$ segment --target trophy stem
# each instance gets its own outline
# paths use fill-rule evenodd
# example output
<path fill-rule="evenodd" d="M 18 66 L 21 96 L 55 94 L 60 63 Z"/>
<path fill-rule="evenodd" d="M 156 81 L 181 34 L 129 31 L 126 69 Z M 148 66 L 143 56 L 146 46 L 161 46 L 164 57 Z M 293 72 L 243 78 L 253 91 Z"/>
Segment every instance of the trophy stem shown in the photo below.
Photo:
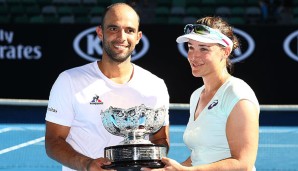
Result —
<path fill-rule="evenodd" d="M 148 140 L 146 140 L 146 134 L 149 134 L 144 130 L 138 130 L 136 131 L 128 132 L 126 137 L 124 141 L 119 144 L 125 145 L 128 144 L 153 144 Z"/>
<path fill-rule="evenodd" d="M 130 140 L 134 140 L 145 139 L 145 135 L 144 132 L 134 131 L 133 132 L 129 132 L 128 135 L 128 139 Z"/>

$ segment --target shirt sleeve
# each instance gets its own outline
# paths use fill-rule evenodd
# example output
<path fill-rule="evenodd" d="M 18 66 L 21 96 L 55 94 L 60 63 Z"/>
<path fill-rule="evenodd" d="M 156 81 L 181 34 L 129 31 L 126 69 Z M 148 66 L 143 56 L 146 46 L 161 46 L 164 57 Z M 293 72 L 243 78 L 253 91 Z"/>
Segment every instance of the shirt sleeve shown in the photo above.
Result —
<path fill-rule="evenodd" d="M 74 116 L 74 111 L 72 103 L 73 96 L 71 82 L 70 76 L 66 72 L 62 72 L 58 77 L 52 87 L 50 94 L 46 116 L 45 120 L 48 121 L 62 125 L 67 126 L 71 126 Z"/>
<path fill-rule="evenodd" d="M 223 105 L 223 107 L 222 105 L 224 111 L 227 115 L 227 118 L 231 112 L 238 101 L 245 99 L 250 101 L 253 103 L 259 108 L 259 104 L 255 94 L 254 92 L 249 85 L 242 81 L 240 81 L 234 83 L 226 89 L 224 96 Z"/>

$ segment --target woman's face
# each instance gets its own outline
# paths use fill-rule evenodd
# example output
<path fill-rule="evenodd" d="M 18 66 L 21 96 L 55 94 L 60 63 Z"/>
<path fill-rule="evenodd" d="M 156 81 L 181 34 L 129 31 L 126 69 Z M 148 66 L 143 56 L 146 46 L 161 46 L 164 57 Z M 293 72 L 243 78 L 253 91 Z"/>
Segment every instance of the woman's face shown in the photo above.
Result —
<path fill-rule="evenodd" d="M 214 73 L 222 72 L 224 67 L 225 69 L 226 67 L 226 58 L 228 57 L 225 53 L 225 47 L 224 49 L 221 45 L 214 43 L 204 43 L 193 40 L 189 40 L 188 43 L 188 60 L 190 64 L 192 71 L 193 76 L 198 77 L 204 77 Z"/>

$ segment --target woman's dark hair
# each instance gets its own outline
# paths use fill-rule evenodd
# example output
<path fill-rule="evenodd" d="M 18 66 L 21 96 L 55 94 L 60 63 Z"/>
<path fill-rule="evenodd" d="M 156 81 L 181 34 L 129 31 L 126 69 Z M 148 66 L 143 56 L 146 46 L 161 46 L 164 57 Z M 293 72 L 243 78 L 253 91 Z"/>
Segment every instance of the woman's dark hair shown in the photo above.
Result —
<path fill-rule="evenodd" d="M 234 35 L 233 30 L 233 29 L 223 18 L 219 17 L 212 17 L 208 16 L 210 17 L 205 17 L 200 19 L 196 21 L 196 24 L 202 24 L 212 28 L 215 29 L 219 30 L 221 33 L 225 35 L 232 40 L 233 44 L 232 51 L 241 46 L 240 45 L 238 38 Z M 227 60 L 226 66 L 227 65 L 228 72 L 231 73 L 233 72 L 233 65 L 229 57 Z M 229 56 L 232 56 L 232 52 L 231 55 Z"/>

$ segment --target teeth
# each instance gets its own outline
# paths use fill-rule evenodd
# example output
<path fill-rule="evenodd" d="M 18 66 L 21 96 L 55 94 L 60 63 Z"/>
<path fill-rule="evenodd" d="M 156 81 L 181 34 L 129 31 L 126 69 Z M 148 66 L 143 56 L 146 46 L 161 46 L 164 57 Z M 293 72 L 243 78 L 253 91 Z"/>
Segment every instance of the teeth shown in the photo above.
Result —
<path fill-rule="evenodd" d="M 119 49 L 123 49 L 127 47 L 126 46 L 122 46 L 118 45 L 119 46 L 114 46 Z"/>
<path fill-rule="evenodd" d="M 199 66 L 204 65 L 202 64 L 191 64 L 196 67 Z"/>

